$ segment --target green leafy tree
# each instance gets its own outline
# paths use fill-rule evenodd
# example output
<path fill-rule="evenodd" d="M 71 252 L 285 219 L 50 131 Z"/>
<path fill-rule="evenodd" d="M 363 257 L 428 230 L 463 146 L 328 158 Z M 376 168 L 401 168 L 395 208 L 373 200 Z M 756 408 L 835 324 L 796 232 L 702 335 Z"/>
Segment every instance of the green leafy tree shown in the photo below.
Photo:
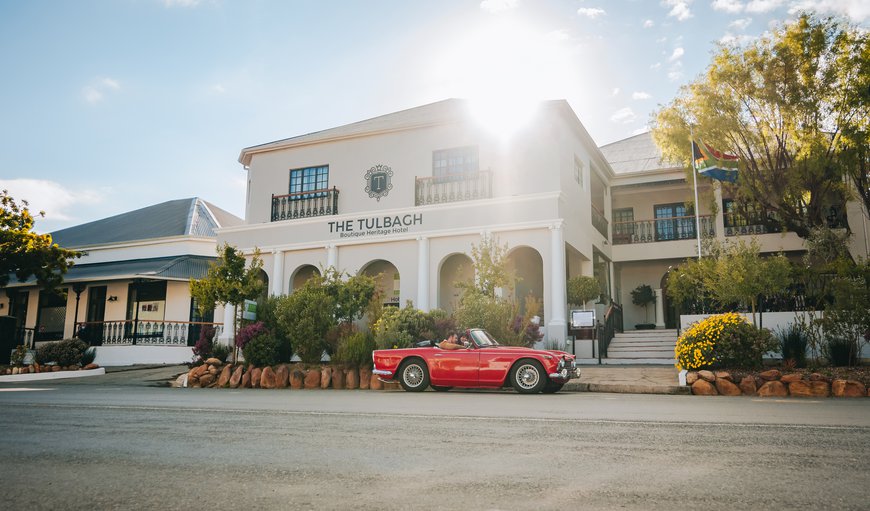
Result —
<path fill-rule="evenodd" d="M 489 297 L 496 297 L 497 290 L 508 291 L 512 292 L 517 279 L 515 273 L 509 269 L 507 262 L 508 244 L 500 245 L 493 239 L 488 237 L 478 245 L 472 244 L 471 256 L 474 273 L 474 280 L 466 282 L 457 282 L 457 287 L 464 289 L 473 289 L 480 293 Z"/>
<path fill-rule="evenodd" d="M 72 260 L 81 256 L 79 252 L 64 249 L 55 244 L 50 234 L 38 234 L 33 231 L 35 220 L 29 209 L 27 200 L 18 202 L 4 190 L 0 193 L 0 288 L 8 285 L 12 274 L 21 282 L 35 275 L 38 284 L 50 289 L 58 286 L 63 280 L 63 276 L 73 264 Z M 40 211 L 37 216 L 44 217 L 44 212 Z"/>
<path fill-rule="evenodd" d="M 328 294 L 334 299 L 336 320 L 349 323 L 361 318 L 365 313 L 376 294 L 377 286 L 375 277 L 363 274 L 352 276 L 330 267 L 323 271 L 323 277 L 316 276 L 312 278 L 325 287 Z"/>
<path fill-rule="evenodd" d="M 307 364 L 316 364 L 321 361 L 323 353 L 327 348 L 326 337 L 329 330 L 336 325 L 335 300 L 328 291 L 327 287 L 323 285 L 321 279 L 315 278 L 309 280 L 300 288 L 295 290 L 292 294 L 282 298 L 277 304 L 275 314 L 280 330 L 288 335 L 294 349 L 301 360 Z"/>
<path fill-rule="evenodd" d="M 247 266 L 245 258 L 235 247 L 225 244 L 218 248 L 218 260 L 210 264 L 206 277 L 202 279 L 190 279 L 190 293 L 196 300 L 201 313 L 215 308 L 216 304 L 233 306 L 236 329 L 241 328 L 241 306 L 245 300 L 253 300 L 261 296 L 266 288 L 260 277 L 262 266 L 259 250 L 255 250 L 251 262 Z M 234 360 L 236 354 L 234 349 Z"/>
<path fill-rule="evenodd" d="M 655 295 L 651 287 L 646 284 L 638 285 L 634 290 L 631 291 L 632 301 L 633 304 L 644 308 L 645 312 L 645 321 L 648 321 L 648 306 L 656 301 Z"/>
<path fill-rule="evenodd" d="M 793 22 L 775 29 L 772 34 L 744 46 L 720 45 L 705 73 L 694 82 L 683 87 L 675 99 L 656 114 L 652 134 L 667 160 L 690 163 L 690 132 L 712 147 L 738 155 L 740 159 L 739 179 L 732 192 L 741 204 L 758 205 L 771 214 L 762 219 L 772 229 L 786 229 L 806 238 L 811 229 L 828 223 L 829 207 L 842 205 L 852 192 L 846 184 L 850 179 L 866 208 L 870 208 L 870 170 L 868 149 L 870 122 L 870 39 L 867 32 L 833 19 L 819 20 L 805 13 Z"/>
<path fill-rule="evenodd" d="M 598 279 L 594 277 L 584 276 L 575 276 L 567 280 L 567 293 L 568 303 L 573 305 L 583 307 L 585 310 L 586 303 L 599 297 L 601 293 L 601 288 Z"/>

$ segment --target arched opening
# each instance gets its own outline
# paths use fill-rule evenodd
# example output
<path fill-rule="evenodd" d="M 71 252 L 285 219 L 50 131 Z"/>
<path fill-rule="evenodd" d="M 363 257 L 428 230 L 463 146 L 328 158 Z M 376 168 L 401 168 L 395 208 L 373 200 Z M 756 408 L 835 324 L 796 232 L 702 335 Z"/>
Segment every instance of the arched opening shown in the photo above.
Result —
<path fill-rule="evenodd" d="M 461 289 L 456 284 L 460 282 L 472 282 L 474 278 L 474 274 L 473 263 L 470 257 L 462 253 L 457 253 L 449 256 L 443 260 L 439 270 L 438 307 L 452 314 L 458 306 L 461 295 Z"/>
<path fill-rule="evenodd" d="M 359 274 L 369 275 L 376 278 L 377 283 L 377 287 L 381 294 L 384 306 L 400 306 L 400 275 L 395 265 L 388 261 L 380 259 L 371 262 L 367 264 L 360 270 Z"/>
<path fill-rule="evenodd" d="M 665 324 L 665 328 L 670 329 L 674 329 L 679 328 L 679 314 L 676 305 L 669 299 L 667 294 L 668 272 L 665 272 L 660 282 L 662 306 L 664 315 Z"/>
<path fill-rule="evenodd" d="M 514 249 L 507 255 L 507 264 L 509 269 L 513 271 L 517 279 L 514 292 L 514 298 L 519 306 L 520 314 L 525 314 L 525 299 L 530 294 L 540 301 L 542 306 L 540 315 L 543 317 L 544 312 L 543 307 L 544 288 L 543 261 L 538 251 L 530 247 L 523 246 Z"/>
<path fill-rule="evenodd" d="M 313 277 L 322 275 L 317 267 L 309 264 L 301 266 L 294 271 L 290 280 L 290 293 L 297 289 L 301 288 L 309 280 Z"/>
<path fill-rule="evenodd" d="M 270 292 L 269 283 L 269 279 L 268 275 L 264 270 L 260 269 L 257 275 L 258 279 L 264 284 L 263 289 L 260 295 L 260 298 L 265 298 L 269 296 Z"/>

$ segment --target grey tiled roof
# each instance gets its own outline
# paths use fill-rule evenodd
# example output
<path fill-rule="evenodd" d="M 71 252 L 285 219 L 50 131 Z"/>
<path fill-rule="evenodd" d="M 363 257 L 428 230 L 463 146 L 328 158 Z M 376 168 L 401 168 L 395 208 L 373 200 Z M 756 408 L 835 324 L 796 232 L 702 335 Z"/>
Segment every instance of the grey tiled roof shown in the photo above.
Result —
<path fill-rule="evenodd" d="M 199 198 L 189 198 L 169 201 L 57 231 L 51 233 L 54 242 L 66 248 L 72 248 L 176 236 L 184 236 L 215 237 L 215 228 L 243 224 L 241 219 Z"/>
<path fill-rule="evenodd" d="M 662 161 L 662 154 L 653 140 L 650 131 L 599 147 L 602 153 L 608 161 L 615 174 L 622 174 L 663 169 L 680 168 L 682 164 Z"/>
<path fill-rule="evenodd" d="M 64 282 L 129 279 L 134 278 L 146 278 L 162 280 L 173 279 L 186 280 L 192 278 L 200 279 L 206 276 L 210 262 L 215 261 L 217 257 L 194 256 L 185 255 L 156 258 L 131 260 L 86 264 L 77 264 L 71 267 L 64 276 Z M 10 286 L 23 286 L 36 284 L 36 278 L 32 277 L 24 282 L 19 281 L 13 276 L 10 282 Z"/>

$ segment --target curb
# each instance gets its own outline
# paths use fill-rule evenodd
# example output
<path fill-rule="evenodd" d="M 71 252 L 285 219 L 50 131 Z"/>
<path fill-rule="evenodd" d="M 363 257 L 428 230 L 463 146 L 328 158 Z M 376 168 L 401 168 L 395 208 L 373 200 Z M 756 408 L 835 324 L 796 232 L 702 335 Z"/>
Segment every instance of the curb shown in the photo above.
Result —
<path fill-rule="evenodd" d="M 0 376 L 0 383 L 12 383 L 30 381 L 40 381 L 55 380 L 87 377 L 105 375 L 105 368 L 99 368 L 90 370 L 68 371 L 33 373 L 14 375 L 8 375 Z"/>
<path fill-rule="evenodd" d="M 611 393 L 650 394 L 675 395 L 691 395 L 691 391 L 690 387 L 674 385 L 670 386 L 664 385 L 655 386 L 649 385 L 625 384 L 613 384 L 570 382 L 563 387 L 562 392 L 588 392 Z"/>

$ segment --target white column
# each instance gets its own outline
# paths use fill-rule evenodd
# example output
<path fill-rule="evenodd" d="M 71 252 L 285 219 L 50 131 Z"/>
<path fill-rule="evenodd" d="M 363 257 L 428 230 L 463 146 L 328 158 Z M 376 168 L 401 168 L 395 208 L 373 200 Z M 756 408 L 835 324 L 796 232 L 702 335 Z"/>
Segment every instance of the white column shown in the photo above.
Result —
<path fill-rule="evenodd" d="M 430 243 L 428 237 L 418 237 L 418 274 L 417 297 L 416 307 L 421 310 L 429 312 L 429 263 Z"/>
<path fill-rule="evenodd" d="M 562 223 L 558 222 L 550 227 L 551 250 L 550 293 L 550 303 L 545 307 L 550 317 L 547 327 L 548 340 L 557 340 L 562 343 L 565 341 L 567 333 L 566 308 L 567 308 L 566 281 L 567 277 L 566 273 L 565 250 Z"/>
<path fill-rule="evenodd" d="M 327 252 L 327 268 L 331 267 L 337 270 L 338 268 L 338 250 L 336 245 L 332 244 L 326 246 Z"/>
<path fill-rule="evenodd" d="M 276 295 L 280 295 L 284 294 L 284 271 L 285 251 L 279 250 L 272 251 L 273 257 L 273 273 L 271 283 L 271 294 Z"/>
<path fill-rule="evenodd" d="M 724 215 L 722 195 L 721 185 L 715 181 L 713 185 L 714 189 L 714 199 L 717 207 L 717 211 L 715 216 L 714 223 L 715 237 L 719 239 L 720 241 L 725 239 Z"/>
<path fill-rule="evenodd" d="M 229 346 L 233 346 L 235 321 L 234 309 L 232 305 L 227 304 L 224 306 L 223 323 L 223 329 L 219 338 L 220 342 L 225 345 Z"/>
<path fill-rule="evenodd" d="M 663 289 L 655 289 L 656 302 L 655 303 L 655 324 L 657 328 L 664 328 L 665 326 L 664 320 L 663 297 Z"/>

